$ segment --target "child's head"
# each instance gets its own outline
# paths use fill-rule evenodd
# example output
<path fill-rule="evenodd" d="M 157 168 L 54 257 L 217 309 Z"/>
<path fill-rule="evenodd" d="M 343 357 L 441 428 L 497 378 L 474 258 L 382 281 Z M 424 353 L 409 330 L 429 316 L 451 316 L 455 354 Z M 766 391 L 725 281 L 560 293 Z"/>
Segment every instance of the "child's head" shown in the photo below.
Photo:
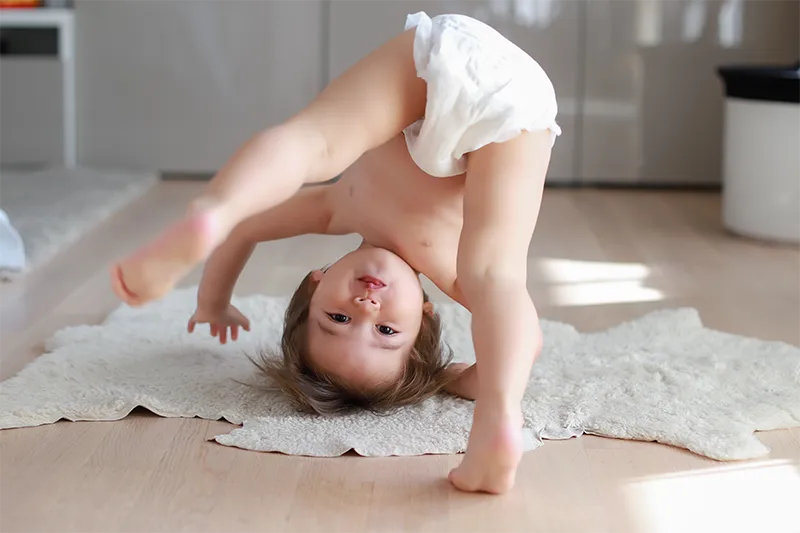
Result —
<path fill-rule="evenodd" d="M 445 371 L 451 355 L 443 353 L 440 320 L 422 289 L 417 273 L 398 256 L 384 249 L 362 246 L 324 270 L 313 271 L 306 276 L 293 296 L 287 310 L 281 346 L 282 356 L 279 360 L 265 359 L 260 366 L 298 406 L 307 411 L 328 414 L 342 412 L 358 407 L 376 410 L 419 402 L 438 392 L 445 385 Z"/>

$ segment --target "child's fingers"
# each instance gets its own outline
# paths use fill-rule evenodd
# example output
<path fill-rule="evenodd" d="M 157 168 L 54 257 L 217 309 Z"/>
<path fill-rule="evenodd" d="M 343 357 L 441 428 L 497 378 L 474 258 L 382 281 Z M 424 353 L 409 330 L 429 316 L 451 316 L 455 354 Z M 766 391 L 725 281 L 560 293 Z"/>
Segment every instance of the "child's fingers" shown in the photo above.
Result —
<path fill-rule="evenodd" d="M 234 324 L 231 328 L 231 340 L 233 341 L 237 341 L 238 339 L 238 334 L 239 326 Z"/>
<path fill-rule="evenodd" d="M 219 336 L 220 344 L 226 344 L 227 340 L 227 326 L 223 326 L 220 330 L 219 332 Z"/>
<path fill-rule="evenodd" d="M 219 327 L 215 324 L 210 324 L 210 332 L 213 337 L 217 337 L 217 336 L 219 332 Z"/>
<path fill-rule="evenodd" d="M 240 311 L 236 310 L 235 315 L 235 319 L 237 323 L 241 326 L 247 331 L 249 331 L 250 325 L 249 319 L 244 315 Z"/>
<path fill-rule="evenodd" d="M 196 323 L 195 321 L 190 319 L 187 327 L 189 333 L 193 333 L 195 328 Z"/>

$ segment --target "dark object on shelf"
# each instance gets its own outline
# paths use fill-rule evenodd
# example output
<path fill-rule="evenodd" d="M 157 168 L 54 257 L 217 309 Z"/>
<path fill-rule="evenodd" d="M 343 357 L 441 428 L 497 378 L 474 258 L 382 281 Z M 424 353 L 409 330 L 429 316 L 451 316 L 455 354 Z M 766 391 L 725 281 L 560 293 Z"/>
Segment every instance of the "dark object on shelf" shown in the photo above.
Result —
<path fill-rule="evenodd" d="M 0 55 L 7 56 L 13 55 L 18 56 L 47 56 L 58 57 L 58 30 L 55 28 L 4 28 L 0 30 Z"/>
<path fill-rule="evenodd" d="M 800 60 L 793 65 L 784 67 L 770 66 L 726 66 L 718 68 L 718 73 L 724 82 L 727 98 L 794 103 L 800 103 Z"/>

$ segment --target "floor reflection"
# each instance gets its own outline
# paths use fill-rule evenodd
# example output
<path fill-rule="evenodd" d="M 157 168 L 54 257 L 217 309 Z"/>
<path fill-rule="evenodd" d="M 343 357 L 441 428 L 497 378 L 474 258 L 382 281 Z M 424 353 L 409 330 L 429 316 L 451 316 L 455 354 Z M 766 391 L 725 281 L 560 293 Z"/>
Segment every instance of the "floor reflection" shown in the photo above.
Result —
<path fill-rule="evenodd" d="M 758 531 L 774 533 L 787 533 L 800 531 L 800 465 L 794 461 L 778 460 L 752 464 L 740 465 L 646 478 L 629 484 L 623 489 L 629 516 L 633 521 L 635 530 L 654 533 L 679 532 L 710 532 L 715 531 L 752 533 Z"/>

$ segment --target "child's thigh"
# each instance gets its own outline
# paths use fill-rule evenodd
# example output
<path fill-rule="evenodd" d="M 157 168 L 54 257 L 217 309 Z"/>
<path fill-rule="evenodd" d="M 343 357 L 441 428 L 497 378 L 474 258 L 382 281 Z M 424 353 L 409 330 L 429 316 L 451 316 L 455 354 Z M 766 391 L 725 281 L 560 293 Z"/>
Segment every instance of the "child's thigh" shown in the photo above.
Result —
<path fill-rule="evenodd" d="M 518 224 L 527 222 L 532 233 L 539 210 L 543 188 L 551 157 L 552 138 L 549 130 L 529 132 L 526 131 L 503 143 L 491 143 L 467 155 L 467 177 L 465 185 L 465 217 L 469 214 L 476 215 L 485 222 L 494 220 L 498 222 L 516 220 Z"/>
<path fill-rule="evenodd" d="M 319 135 L 326 146 L 327 159 L 326 163 L 338 173 L 342 171 L 365 152 L 388 141 L 423 116 L 425 111 L 427 84 L 418 77 L 414 60 L 414 47 L 415 29 L 403 32 L 362 59 L 330 84 L 309 106 L 292 118 L 290 122 L 301 125 L 315 135 Z"/>
<path fill-rule="evenodd" d="M 458 276 L 462 281 L 480 279 L 487 272 L 524 282 L 526 278 L 528 251 L 538 217 L 545 178 L 549 163 L 552 143 L 550 131 L 523 133 L 506 142 L 489 144 L 468 155 L 464 199 L 464 220 L 459 242 L 458 261 Z"/>

